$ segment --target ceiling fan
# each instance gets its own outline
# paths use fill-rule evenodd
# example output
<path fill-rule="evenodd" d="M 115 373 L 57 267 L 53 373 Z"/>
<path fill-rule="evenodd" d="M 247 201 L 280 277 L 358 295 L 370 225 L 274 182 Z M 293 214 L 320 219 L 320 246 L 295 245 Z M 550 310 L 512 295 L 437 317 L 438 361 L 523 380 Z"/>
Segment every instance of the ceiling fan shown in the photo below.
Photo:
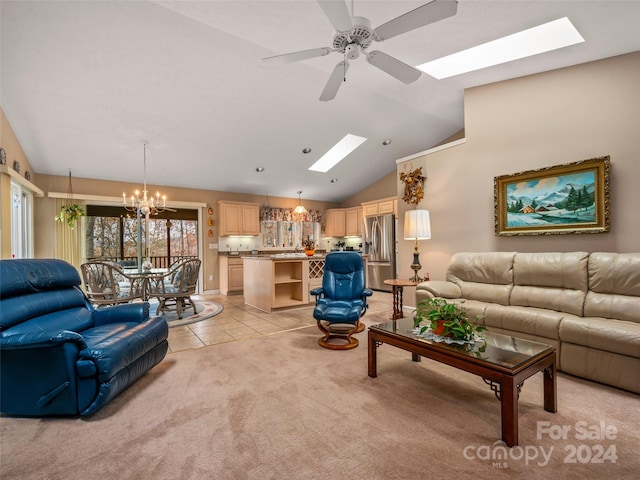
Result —
<path fill-rule="evenodd" d="M 377 50 L 366 51 L 373 41 L 379 42 L 449 17 L 457 13 L 457 0 L 434 0 L 383 24 L 373 29 L 369 20 L 363 17 L 351 16 L 344 0 L 316 0 L 336 31 L 333 40 L 332 47 L 322 47 L 263 58 L 260 63 L 264 66 L 275 66 L 327 55 L 333 52 L 343 53 L 344 59 L 336 65 L 319 99 L 321 101 L 329 101 L 335 97 L 349 67 L 349 60 L 356 60 L 361 53 L 365 55 L 367 62 L 406 84 L 416 81 L 421 75 L 420 71 L 387 54 Z"/>

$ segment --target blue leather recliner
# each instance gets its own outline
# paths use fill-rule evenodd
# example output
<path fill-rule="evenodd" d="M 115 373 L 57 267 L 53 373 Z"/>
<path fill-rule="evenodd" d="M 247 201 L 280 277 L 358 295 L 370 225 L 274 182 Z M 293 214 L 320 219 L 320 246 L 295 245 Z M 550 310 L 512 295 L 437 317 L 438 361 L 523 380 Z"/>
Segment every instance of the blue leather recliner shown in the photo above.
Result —
<path fill-rule="evenodd" d="M 318 328 L 325 334 L 318 342 L 321 346 L 331 349 L 349 349 L 357 347 L 359 342 L 352 335 L 361 330 L 360 318 L 365 314 L 368 307 L 367 298 L 372 295 L 372 290 L 365 288 L 365 271 L 364 262 L 360 254 L 356 252 L 332 252 L 326 255 L 322 286 L 309 292 L 316 297 L 316 305 L 312 314 L 317 321 Z M 338 343 L 331 341 L 336 339 L 347 341 Z"/>
<path fill-rule="evenodd" d="M 95 309 L 80 288 L 81 281 L 77 269 L 64 261 L 52 259 L 26 259 L 22 260 L 0 260 L 0 411 L 4 414 L 23 416 L 89 415 L 97 411 L 164 358 L 168 349 L 168 325 L 163 317 L 149 317 L 149 304 L 144 302 Z"/>

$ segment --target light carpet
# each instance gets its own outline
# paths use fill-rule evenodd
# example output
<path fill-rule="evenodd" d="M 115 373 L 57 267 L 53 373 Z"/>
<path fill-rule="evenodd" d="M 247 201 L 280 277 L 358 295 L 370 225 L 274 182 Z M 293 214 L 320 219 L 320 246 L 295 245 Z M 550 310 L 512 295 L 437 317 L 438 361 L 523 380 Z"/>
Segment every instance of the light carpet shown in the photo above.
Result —
<path fill-rule="evenodd" d="M 182 312 L 182 319 L 179 319 L 175 312 L 167 312 L 160 314 L 167 319 L 169 328 L 190 324 L 214 317 L 223 311 L 223 306 L 213 301 L 198 300 L 194 300 L 196 307 L 197 313 L 194 314 L 192 308 L 188 308 Z M 161 315 L 157 313 L 158 301 L 154 299 L 149 300 L 151 315 Z"/>
<path fill-rule="evenodd" d="M 358 335 L 362 344 L 351 351 L 330 351 L 317 346 L 318 328 L 311 327 L 258 338 L 174 353 L 92 417 L 59 419 L 0 418 L 0 477 L 16 479 L 81 479 L 92 478 L 137 479 L 293 480 L 306 479 L 339 480 L 355 478 L 369 480 L 468 479 L 633 479 L 640 470 L 638 451 L 640 436 L 639 396 L 562 374 L 558 378 L 558 411 L 555 415 L 543 410 L 541 374 L 526 381 L 520 396 L 520 447 L 509 450 L 496 448 L 500 433 L 500 404 L 481 378 L 432 361 L 412 362 L 410 354 L 385 344 L 378 351 L 378 378 L 367 377 L 366 331 Z M 587 426 L 598 432 L 608 429 L 608 438 L 583 439 L 575 437 Z M 549 436 L 548 431 L 568 428 L 566 438 Z M 615 450 L 616 458 L 603 458 L 599 449 Z"/>

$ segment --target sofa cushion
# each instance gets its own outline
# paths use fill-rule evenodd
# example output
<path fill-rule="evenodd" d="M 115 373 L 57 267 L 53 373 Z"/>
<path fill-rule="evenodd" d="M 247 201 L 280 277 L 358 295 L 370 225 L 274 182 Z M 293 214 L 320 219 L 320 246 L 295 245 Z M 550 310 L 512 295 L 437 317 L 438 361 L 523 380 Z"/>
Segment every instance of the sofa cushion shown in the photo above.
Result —
<path fill-rule="evenodd" d="M 78 272 L 71 264 L 56 259 L 11 259 L 13 260 L 0 262 L 0 291 L 3 299 L 16 296 L 53 290 L 57 290 L 79 286 L 81 282 Z"/>
<path fill-rule="evenodd" d="M 589 254 L 585 252 L 576 252 L 562 253 L 552 252 L 550 253 L 516 253 L 514 261 L 514 285 L 510 300 L 511 305 L 535 307 L 555 310 L 561 312 L 567 312 L 580 317 L 583 313 L 583 307 L 588 285 L 588 260 Z"/>
<path fill-rule="evenodd" d="M 596 349 L 634 357 L 640 358 L 640 323 L 630 322 L 608 318 L 588 317 L 567 317 L 562 320 L 559 331 L 561 341 Z"/>
<path fill-rule="evenodd" d="M 538 337 L 543 337 L 551 339 L 558 339 L 560 324 L 566 317 L 571 315 L 550 310 L 532 307 L 508 306 L 489 304 L 485 310 L 484 325 L 490 330 L 495 327 L 506 330 L 526 333 Z"/>
<path fill-rule="evenodd" d="M 522 286 L 514 286 L 511 295 L 511 305 L 516 306 L 541 308 L 568 313 L 578 316 L 582 316 L 585 293 L 584 291 L 544 287 Z"/>
<path fill-rule="evenodd" d="M 589 316 L 621 319 L 640 323 L 640 254 L 622 254 L 597 252 L 590 255 L 588 266 L 589 286 L 590 290 L 587 295 L 584 308 L 584 315 Z"/>
<path fill-rule="evenodd" d="M 140 357 L 151 350 L 166 339 L 168 334 L 168 326 L 166 320 L 162 317 L 152 317 L 141 323 L 126 322 L 107 324 L 86 330 L 81 334 L 87 346 L 79 354 L 80 358 L 94 361 L 97 366 L 99 381 L 103 382 L 108 380 L 118 372 L 134 362 Z"/>
<path fill-rule="evenodd" d="M 2 311 L 0 317 L 0 333 L 12 328 L 20 327 L 22 332 L 40 331 L 58 327 L 54 325 L 56 316 L 66 316 L 60 312 L 68 311 L 75 312 L 79 310 L 87 311 L 87 302 L 82 292 L 74 287 L 70 287 L 58 290 L 50 290 L 37 293 L 29 293 L 17 296 L 5 296 L 5 292 L 2 292 Z M 72 323 L 64 323 L 65 329 L 77 331 L 91 325 L 90 314 L 80 319 L 72 314 Z"/>
<path fill-rule="evenodd" d="M 545 253 L 516 253 L 514 260 L 514 285 L 521 285 L 559 288 L 586 291 L 588 287 L 588 262 L 589 254 L 585 252 L 568 252 L 564 253 L 552 252 Z"/>
<path fill-rule="evenodd" d="M 490 302 L 504 305 L 508 305 L 513 282 L 513 260 L 516 252 L 493 252 L 473 253 L 465 252 L 453 255 L 447 271 L 446 280 L 457 284 L 461 290 L 461 297 L 466 299 Z"/>

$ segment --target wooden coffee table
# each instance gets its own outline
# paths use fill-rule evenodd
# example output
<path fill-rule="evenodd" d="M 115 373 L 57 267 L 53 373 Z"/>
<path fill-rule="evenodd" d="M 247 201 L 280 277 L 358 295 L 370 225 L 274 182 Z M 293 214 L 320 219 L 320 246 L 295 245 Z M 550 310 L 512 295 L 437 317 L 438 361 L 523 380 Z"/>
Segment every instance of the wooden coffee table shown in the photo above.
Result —
<path fill-rule="evenodd" d="M 413 361 L 420 361 L 421 356 L 446 364 L 479 376 L 488 384 L 501 404 L 501 420 L 502 440 L 510 447 L 518 444 L 518 396 L 524 381 L 539 372 L 543 372 L 544 410 L 555 413 L 557 409 L 556 384 L 556 349 L 552 346 L 505 335 L 483 332 L 487 342 L 470 345 L 449 345 L 421 338 L 411 333 L 413 329 L 413 319 L 403 319 L 397 321 L 371 326 L 368 333 L 368 375 L 374 379 L 377 375 L 377 348 L 384 343 L 412 352 Z"/>

